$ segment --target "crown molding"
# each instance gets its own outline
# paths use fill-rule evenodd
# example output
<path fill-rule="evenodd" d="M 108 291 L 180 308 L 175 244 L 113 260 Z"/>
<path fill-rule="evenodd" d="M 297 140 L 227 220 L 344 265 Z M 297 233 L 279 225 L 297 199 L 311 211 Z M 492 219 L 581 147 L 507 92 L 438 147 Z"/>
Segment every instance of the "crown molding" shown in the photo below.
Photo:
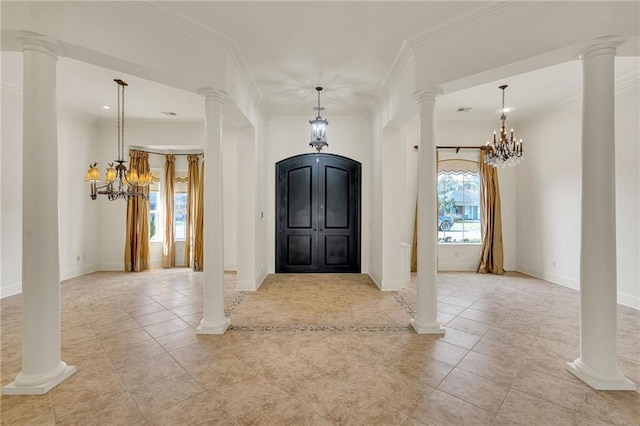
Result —
<path fill-rule="evenodd" d="M 475 9 L 446 22 L 440 24 L 427 31 L 410 38 L 404 41 L 395 59 L 390 71 L 384 80 L 368 112 L 367 116 L 371 117 L 376 109 L 392 91 L 401 73 L 413 64 L 415 60 L 415 52 L 428 46 L 450 41 L 456 39 L 468 37 L 483 27 L 495 25 L 511 18 L 547 8 L 553 6 L 547 2 L 503 1 L 505 2 L 493 2 Z"/>
<path fill-rule="evenodd" d="M 582 92 L 575 95 L 527 115 L 517 120 L 522 123 L 527 121 L 533 119 L 543 116 L 548 113 L 578 101 L 582 99 Z M 640 86 L 640 69 L 616 78 L 614 82 L 614 92 L 616 93 L 635 88 Z"/>
<path fill-rule="evenodd" d="M 625 75 L 621 76 L 615 80 L 615 89 L 616 93 L 620 92 L 640 86 L 640 70 L 636 70 L 636 71 L 629 73 Z"/>
<path fill-rule="evenodd" d="M 0 92 L 2 96 L 16 101 L 22 104 L 23 100 L 23 92 L 22 88 L 6 81 L 0 81 Z M 82 110 L 65 105 L 57 105 L 56 109 L 57 113 L 67 114 L 84 120 L 94 122 L 98 120 L 99 118 Z"/>
<path fill-rule="evenodd" d="M 223 34 L 204 27 L 198 23 L 192 22 L 186 18 L 169 11 L 166 8 L 159 6 L 154 2 L 132 1 L 121 2 L 117 1 L 113 2 L 98 2 L 101 6 L 118 11 L 123 14 L 143 21 L 165 30 L 168 30 L 187 39 L 191 42 L 202 47 L 215 50 L 219 53 L 226 53 L 228 45 L 233 44 L 233 40 Z"/>
<path fill-rule="evenodd" d="M 408 39 L 408 44 L 416 50 L 431 45 L 444 41 L 466 38 L 484 27 L 494 26 L 498 23 L 501 24 L 508 21 L 512 18 L 546 9 L 553 6 L 554 2 L 520 1 L 510 0 L 512 1 L 491 2 L 490 4 L 481 6 L 457 17 L 441 24 L 429 30 Z"/>
<path fill-rule="evenodd" d="M 0 79 L 0 92 L 3 97 L 7 97 L 22 103 L 23 99 L 23 95 L 22 88 L 6 81 Z"/>
<path fill-rule="evenodd" d="M 367 113 L 367 117 L 371 117 L 378 106 L 386 97 L 388 97 L 403 71 L 409 68 L 414 62 L 414 50 L 407 41 L 404 40 L 390 70 L 383 81 Z"/>
<path fill-rule="evenodd" d="M 269 119 L 271 115 L 262 95 L 258 89 L 237 43 L 233 38 L 209 28 L 194 20 L 169 10 L 160 2 L 138 1 L 130 1 L 126 2 L 100 2 L 103 6 L 117 10 L 122 13 L 151 24 L 164 30 L 168 30 L 206 49 L 213 50 L 230 58 L 244 81 L 254 94 L 254 101 L 261 112 L 266 113 L 265 120 Z"/>

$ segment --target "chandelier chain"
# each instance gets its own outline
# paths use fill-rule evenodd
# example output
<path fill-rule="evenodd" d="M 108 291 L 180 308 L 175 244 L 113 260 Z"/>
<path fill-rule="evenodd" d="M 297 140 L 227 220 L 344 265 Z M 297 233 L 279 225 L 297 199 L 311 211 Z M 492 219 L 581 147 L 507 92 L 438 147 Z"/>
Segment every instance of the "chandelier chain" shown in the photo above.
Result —
<path fill-rule="evenodd" d="M 125 95 L 124 91 L 127 83 L 120 79 L 113 79 L 117 86 L 117 160 L 113 163 L 108 163 L 108 167 L 105 176 L 104 185 L 98 186 L 100 180 L 100 176 L 96 162 L 90 164 L 85 180 L 86 182 L 91 184 L 91 199 L 96 200 L 98 195 L 106 195 L 109 200 L 123 199 L 130 200 L 139 197 L 147 201 L 148 195 L 144 189 L 153 182 L 153 177 L 148 167 L 144 164 L 137 164 L 135 168 L 133 162 L 128 170 L 124 163 L 125 147 L 124 143 L 125 111 Z"/>
<path fill-rule="evenodd" d="M 502 85 L 498 88 L 502 90 L 502 108 L 500 118 L 501 123 L 499 137 L 495 131 L 493 137 L 493 142 L 487 142 L 484 155 L 486 163 L 491 166 L 501 168 L 518 164 L 523 159 L 523 142 L 521 138 L 518 142 L 514 137 L 514 131 L 512 128 L 509 136 L 507 133 L 506 125 L 505 90 L 509 85 Z"/>
<path fill-rule="evenodd" d="M 122 159 L 121 146 L 121 122 L 120 118 L 121 110 L 121 104 L 120 87 L 122 87 L 118 84 L 116 85 L 117 89 L 117 136 L 118 140 L 117 151 L 117 159 L 120 160 Z"/>
<path fill-rule="evenodd" d="M 125 97 L 124 95 L 125 87 L 126 86 L 122 85 L 122 108 L 120 116 L 121 116 L 121 135 L 120 139 L 121 143 L 121 158 L 119 159 L 123 160 L 124 158 L 124 133 L 125 117 L 124 113 L 125 107 Z"/>

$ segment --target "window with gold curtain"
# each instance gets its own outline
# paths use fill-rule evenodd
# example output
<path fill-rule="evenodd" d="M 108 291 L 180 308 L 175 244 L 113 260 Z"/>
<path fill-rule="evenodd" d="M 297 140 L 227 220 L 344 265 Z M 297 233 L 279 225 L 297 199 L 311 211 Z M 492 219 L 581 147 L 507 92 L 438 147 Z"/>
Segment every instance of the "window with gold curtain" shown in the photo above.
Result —
<path fill-rule="evenodd" d="M 482 246 L 477 272 L 484 273 L 491 273 L 499 275 L 504 274 L 503 261 L 503 245 L 501 215 L 501 204 L 497 169 L 485 163 L 483 152 L 481 150 L 480 157 L 480 175 L 481 179 L 480 192 L 481 218 Z"/>
<path fill-rule="evenodd" d="M 175 247 L 174 224 L 174 196 L 175 174 L 175 154 L 165 154 L 164 177 L 164 209 L 165 216 L 164 237 L 162 255 L 162 268 L 170 268 L 175 266 Z"/>
<path fill-rule="evenodd" d="M 187 198 L 188 202 L 185 231 L 185 258 L 184 260 L 185 266 L 192 267 L 194 266 L 194 259 L 193 255 L 194 251 L 194 239 L 196 227 L 197 207 L 199 180 L 199 155 L 195 154 L 187 154 L 188 170 L 188 175 Z"/>
<path fill-rule="evenodd" d="M 194 251 L 193 255 L 194 259 L 194 270 L 198 271 L 202 271 L 204 266 L 203 261 L 204 261 L 203 254 L 203 240 L 204 218 L 204 169 L 205 165 L 203 160 L 200 172 L 199 186 L 197 190 L 196 221 L 194 240 Z"/>
<path fill-rule="evenodd" d="M 150 263 L 149 236 L 149 219 L 150 215 L 149 200 L 141 197 L 136 197 L 127 201 L 126 234 L 124 261 L 124 268 L 126 272 L 148 270 Z M 150 171 L 149 158 L 149 153 L 135 150 L 130 150 L 130 154 L 129 169 L 135 169 L 139 175 Z M 149 187 L 143 187 L 142 189 L 146 195 L 148 195 Z"/>

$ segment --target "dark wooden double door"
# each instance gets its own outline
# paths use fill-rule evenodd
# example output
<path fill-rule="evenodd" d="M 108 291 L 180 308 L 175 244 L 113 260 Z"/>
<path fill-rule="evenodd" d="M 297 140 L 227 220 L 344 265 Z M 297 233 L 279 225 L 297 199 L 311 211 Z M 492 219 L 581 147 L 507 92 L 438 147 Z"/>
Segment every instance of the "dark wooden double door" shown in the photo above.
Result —
<path fill-rule="evenodd" d="M 360 218 L 361 202 L 360 163 L 344 157 L 328 154 L 304 154 L 284 160 L 276 164 L 276 272 L 306 273 L 315 272 L 344 272 L 357 273 L 361 272 Z"/>

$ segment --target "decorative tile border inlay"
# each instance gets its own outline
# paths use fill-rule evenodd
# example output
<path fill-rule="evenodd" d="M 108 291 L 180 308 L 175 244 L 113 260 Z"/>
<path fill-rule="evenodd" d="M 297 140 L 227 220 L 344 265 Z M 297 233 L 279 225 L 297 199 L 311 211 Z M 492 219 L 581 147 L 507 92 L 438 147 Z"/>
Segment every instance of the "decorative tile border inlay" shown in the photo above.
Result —
<path fill-rule="evenodd" d="M 406 300 L 402 297 L 398 291 L 393 291 L 392 293 L 395 299 L 398 303 L 409 316 L 413 318 L 416 314 L 415 310 L 410 306 Z"/>
<path fill-rule="evenodd" d="M 237 326 L 232 324 L 228 329 L 241 332 L 369 332 L 373 333 L 382 332 L 404 332 L 413 330 L 409 325 L 403 326 L 381 325 L 383 326 L 325 326 L 319 325 L 297 326 Z"/>
<path fill-rule="evenodd" d="M 232 323 L 228 330 L 243 332 L 361 332 L 368 333 L 391 332 L 407 332 L 413 331 L 409 324 L 405 325 L 373 325 L 351 326 L 313 325 L 258 325 L 254 326 L 248 325 L 236 325 Z M 401 295 L 398 291 L 391 292 L 399 306 L 412 318 L 415 317 L 415 311 Z M 225 309 L 225 315 L 230 316 L 233 311 L 244 301 L 247 293 L 241 292 L 234 296 L 229 304 Z"/>
<path fill-rule="evenodd" d="M 235 309 L 238 305 L 240 305 L 245 298 L 246 297 L 245 293 L 238 293 L 238 294 L 234 296 L 229 305 L 225 307 L 225 316 L 229 316 Z"/>

